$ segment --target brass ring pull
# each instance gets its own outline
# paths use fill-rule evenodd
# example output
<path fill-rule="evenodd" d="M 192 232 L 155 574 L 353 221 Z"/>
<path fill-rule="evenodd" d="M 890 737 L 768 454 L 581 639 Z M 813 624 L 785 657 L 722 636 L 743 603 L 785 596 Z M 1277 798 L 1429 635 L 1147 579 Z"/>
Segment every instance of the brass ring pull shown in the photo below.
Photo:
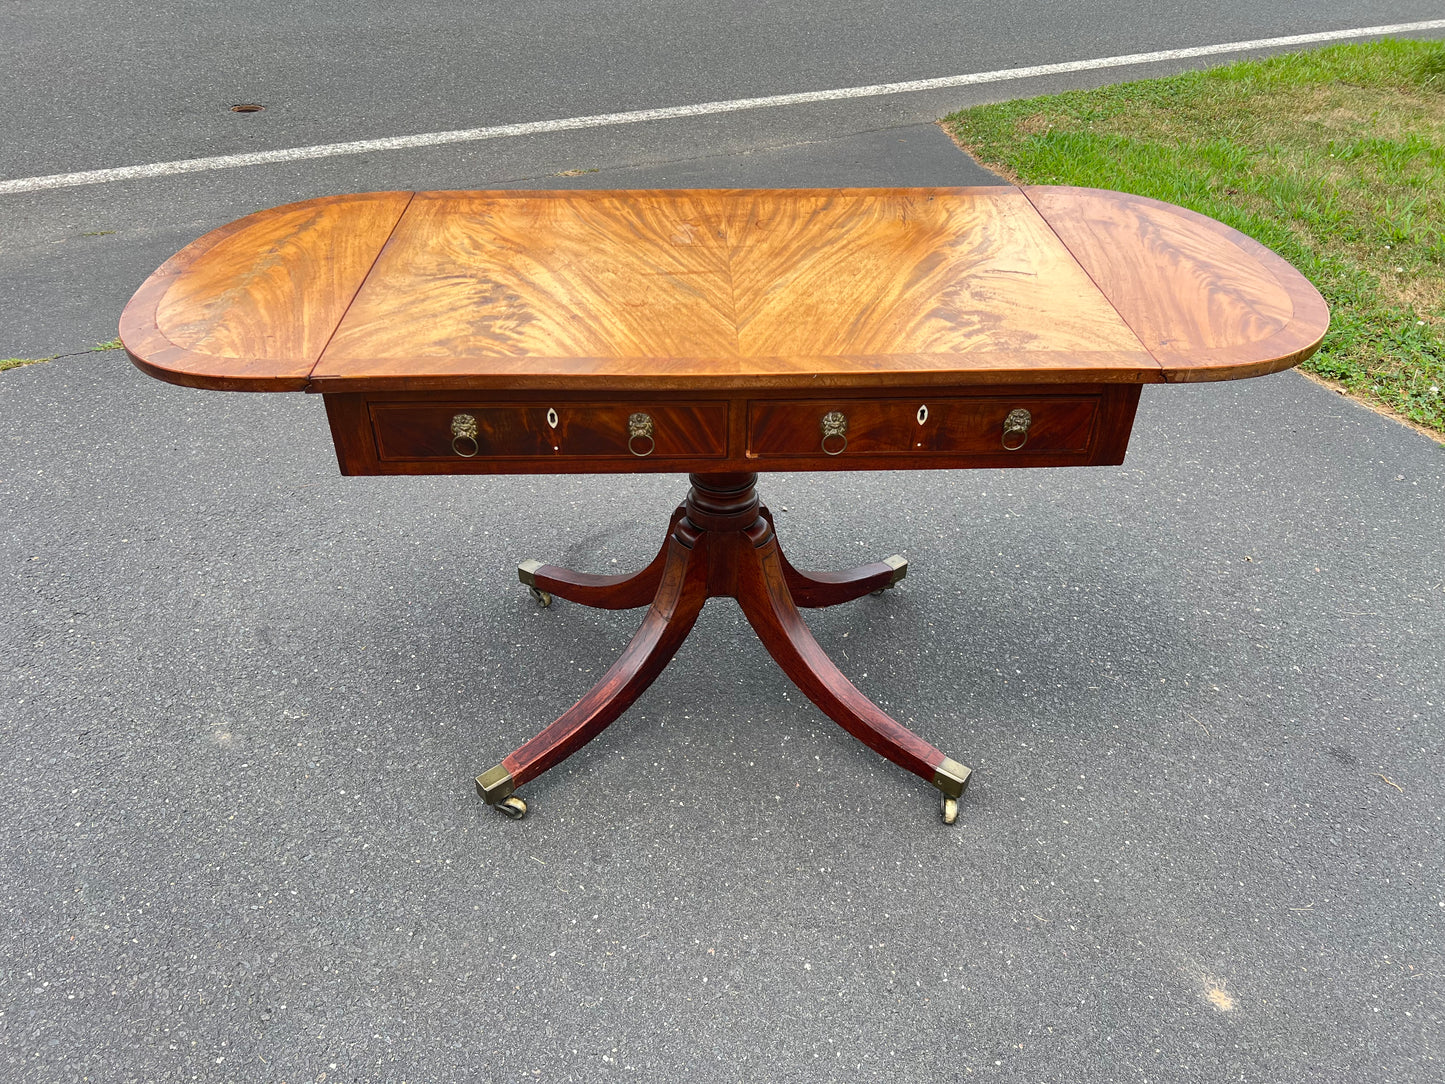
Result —
<path fill-rule="evenodd" d="M 629 451 L 637 457 L 646 457 L 655 450 L 654 423 L 651 417 L 645 413 L 638 412 L 631 414 L 628 420 L 629 437 L 627 445 Z M 639 450 L 639 443 L 642 439 L 647 441 L 645 450 Z"/>
<path fill-rule="evenodd" d="M 476 456 L 479 450 L 477 422 L 472 415 L 463 413 L 454 415 L 451 422 L 452 439 L 451 444 L 453 450 L 457 455 L 470 458 Z"/>
<path fill-rule="evenodd" d="M 845 415 L 839 411 L 831 411 L 823 416 L 821 423 L 822 438 L 821 447 L 825 454 L 832 456 L 841 455 L 848 447 L 847 431 L 848 423 Z M 837 442 L 835 448 L 829 449 L 829 440 Z"/>
<path fill-rule="evenodd" d="M 1027 409 L 1018 408 L 1011 411 L 1007 416 L 1004 423 L 1002 438 L 1002 445 L 1006 450 L 1013 451 L 1019 450 L 1026 444 L 1032 420 L 1031 414 Z M 1009 442 L 1011 435 L 1018 437 L 1014 443 Z"/>

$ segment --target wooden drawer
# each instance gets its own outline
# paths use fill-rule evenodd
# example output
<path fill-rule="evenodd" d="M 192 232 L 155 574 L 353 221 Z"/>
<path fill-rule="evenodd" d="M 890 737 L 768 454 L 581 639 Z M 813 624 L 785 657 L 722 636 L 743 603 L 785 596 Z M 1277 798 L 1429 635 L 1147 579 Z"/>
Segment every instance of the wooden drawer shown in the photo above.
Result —
<path fill-rule="evenodd" d="M 560 401 L 554 404 L 456 402 L 373 402 L 368 403 L 379 461 L 616 457 L 625 459 L 722 458 L 726 453 L 727 406 L 725 402 L 676 403 L 624 402 L 595 403 Z"/>
<path fill-rule="evenodd" d="M 1078 456 L 1090 450 L 1100 405 L 1099 396 L 1029 396 L 1019 397 L 979 397 L 750 401 L 748 415 L 748 453 L 751 458 L 832 456 L 843 461 L 859 456 L 951 454 L 1007 458 L 1045 455 Z"/>

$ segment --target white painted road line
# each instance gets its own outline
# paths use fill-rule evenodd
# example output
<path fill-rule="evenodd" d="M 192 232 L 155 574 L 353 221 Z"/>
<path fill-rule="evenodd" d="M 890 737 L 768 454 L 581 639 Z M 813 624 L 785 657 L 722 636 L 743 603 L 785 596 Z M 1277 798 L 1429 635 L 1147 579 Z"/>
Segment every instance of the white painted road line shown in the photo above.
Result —
<path fill-rule="evenodd" d="M 1445 19 L 1235 42 L 1016 68 L 913 81 L 806 92 L 551 120 L 182 160 L 0 181 L 0 195 L 241 167 L 487 140 L 507 137 L 628 124 L 793 105 L 882 96 L 1222 54 L 1439 29 L 1445 29 Z"/>

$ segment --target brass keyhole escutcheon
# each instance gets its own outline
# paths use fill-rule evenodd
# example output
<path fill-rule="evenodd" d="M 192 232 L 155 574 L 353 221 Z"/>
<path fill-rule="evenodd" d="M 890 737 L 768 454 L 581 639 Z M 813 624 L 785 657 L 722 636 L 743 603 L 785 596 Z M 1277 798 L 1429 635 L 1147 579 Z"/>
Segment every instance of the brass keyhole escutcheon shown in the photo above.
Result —
<path fill-rule="evenodd" d="M 655 430 L 653 419 L 646 413 L 637 412 L 630 415 L 628 422 L 629 437 L 627 447 L 632 454 L 639 457 L 645 457 L 651 454 L 655 448 L 654 430 Z"/>
<path fill-rule="evenodd" d="M 836 456 L 845 451 L 848 445 L 847 434 L 848 423 L 846 416 L 841 411 L 831 411 L 824 415 L 821 421 L 822 440 L 821 445 L 823 451 L 830 456 Z M 829 441 L 834 441 L 831 448 Z"/>
<path fill-rule="evenodd" d="M 456 455 L 470 458 L 478 454 L 479 449 L 477 424 L 474 416 L 460 412 L 451 419 L 452 448 Z"/>
<path fill-rule="evenodd" d="M 929 415 L 928 406 L 925 404 L 919 406 L 916 416 L 917 423 L 921 426 L 925 424 Z"/>
<path fill-rule="evenodd" d="M 1007 415 L 1004 424 L 1002 438 L 1002 445 L 1006 450 L 1013 451 L 1021 449 L 1027 441 L 1032 419 L 1030 411 L 1022 408 L 1016 408 Z"/>
<path fill-rule="evenodd" d="M 549 427 L 555 430 L 559 423 L 559 418 L 555 408 L 549 408 L 546 414 L 546 420 Z"/>

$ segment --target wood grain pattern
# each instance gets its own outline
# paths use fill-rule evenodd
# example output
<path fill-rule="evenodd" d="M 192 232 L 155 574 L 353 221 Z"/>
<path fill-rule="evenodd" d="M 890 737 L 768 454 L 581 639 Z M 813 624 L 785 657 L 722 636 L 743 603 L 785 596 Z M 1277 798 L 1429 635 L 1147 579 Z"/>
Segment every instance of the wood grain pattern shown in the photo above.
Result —
<path fill-rule="evenodd" d="M 622 655 L 587 693 L 546 729 L 503 759 L 502 763 L 518 786 L 547 771 L 598 735 L 628 708 L 661 673 L 688 635 L 707 598 L 707 543 L 688 548 L 671 537 L 665 546 L 667 555 L 657 591 L 642 624 Z"/>
<path fill-rule="evenodd" d="M 1038 367 L 1073 368 L 1081 357 L 1094 366 L 1105 356 L 1122 365 L 1139 364 L 1141 346 L 1017 190 L 990 188 L 952 191 L 808 192 L 781 199 L 776 192 L 741 194 L 730 200 L 728 226 L 740 353 L 761 363 L 784 357 L 876 357 L 890 355 L 942 355 L 966 362 L 970 355 L 1000 353 L 1020 367 L 1038 354 Z"/>
<path fill-rule="evenodd" d="M 733 393 L 721 401 L 666 400 L 652 393 L 598 403 L 583 392 L 495 391 L 482 400 L 441 393 L 406 392 L 327 394 L 324 398 L 343 474 L 646 473 L 691 471 L 943 469 L 1104 465 L 1123 462 L 1141 385 L 1111 384 L 980 385 L 938 397 L 936 388 L 893 389 L 885 400 L 866 389 L 819 389 L 813 398 L 799 399 L 797 391 Z M 621 425 L 633 411 L 650 412 L 658 423 L 659 442 L 653 454 L 640 458 L 617 446 Z M 450 449 L 450 418 L 459 411 L 469 411 L 488 436 L 477 456 L 466 458 Z M 821 450 L 820 417 L 835 408 L 852 419 L 848 451 L 831 457 Z M 1035 418 L 1027 444 L 1012 452 L 1001 447 L 1001 426 L 1010 409 L 1030 408 Z M 550 406 L 567 426 L 568 438 L 559 442 L 542 420 Z M 930 407 L 925 426 L 916 421 L 920 405 Z"/>
<path fill-rule="evenodd" d="M 412 196 L 404 192 L 328 198 L 284 206 L 244 218 L 206 236 L 177 255 L 152 276 L 127 306 L 121 320 L 121 337 L 133 361 L 151 374 L 176 383 L 230 390 L 299 390 L 305 388 L 312 368 Z"/>
<path fill-rule="evenodd" d="M 1318 292 L 1284 260 L 1254 240 L 1206 216 L 1156 200 L 1114 192 L 1061 187 L 1032 187 L 1022 190 L 1161 365 L 1168 381 L 1216 380 L 1260 375 L 1295 365 L 1315 352 L 1328 326 L 1328 309 Z"/>
<path fill-rule="evenodd" d="M 1152 201 L 1089 189 L 945 189 L 569 192 L 391 193 L 313 201 L 251 216 L 192 245 L 147 280 L 122 317 L 122 337 L 136 364 L 161 378 L 203 387 L 341 392 L 508 389 L 678 392 L 1030 383 L 1136 383 L 1248 376 L 1291 365 L 1314 349 L 1327 324 L 1327 311 L 1315 290 L 1278 257 L 1219 223 Z"/>
<path fill-rule="evenodd" d="M 788 385 L 829 373 L 840 384 L 885 383 L 914 372 L 993 380 L 1031 370 L 1046 379 L 1158 379 L 1157 366 L 1021 194 L 1008 188 L 821 192 L 735 191 L 588 193 L 424 193 L 417 197 L 312 376 L 318 388 L 583 386 L 589 380 L 617 387 Z"/>
<path fill-rule="evenodd" d="M 644 621 L 621 656 L 586 694 L 538 735 L 503 758 L 501 763 L 518 787 L 556 766 L 603 731 L 658 677 L 692 627 L 708 597 L 734 597 L 771 656 L 802 691 L 843 729 L 889 760 L 931 782 L 944 754 L 872 703 L 828 658 L 800 615 L 789 584 L 802 579 L 784 560 L 771 522 L 757 499 L 755 473 L 691 474 L 692 485 L 680 518 L 674 514 L 660 558 L 636 577 L 607 577 L 610 582 L 596 589 L 597 578 L 560 570 L 562 587 L 590 582 L 584 602 L 615 608 L 631 607 L 639 577 L 655 583 L 656 591 Z M 858 595 L 856 590 L 866 579 L 866 569 L 834 577 L 832 583 L 803 584 L 816 595 L 812 605 L 830 605 Z"/>
<path fill-rule="evenodd" d="M 649 605 L 655 597 L 667 565 L 671 534 L 684 513 L 684 508 L 680 505 L 673 513 L 666 530 L 662 547 L 651 563 L 637 572 L 628 574 L 591 574 L 551 565 L 543 565 L 532 570 L 532 586 L 555 597 L 593 607 L 608 609 L 629 609 Z"/>
<path fill-rule="evenodd" d="M 759 401 L 749 404 L 749 455 L 763 459 L 781 456 L 817 456 L 822 446 L 821 420 L 829 413 L 841 413 L 847 420 L 845 448 L 835 438 L 832 445 L 838 460 L 881 454 L 902 456 L 954 452 L 997 456 L 1002 460 L 1024 453 L 1082 454 L 1089 448 L 1099 403 L 1098 397 L 1044 397 L 1030 395 L 1009 397 L 937 398 L 929 395 L 910 399 L 850 400 L 822 396 L 808 400 Z M 1002 443 L 1004 420 L 1015 409 L 1029 410 L 1032 424 L 1020 446 L 1010 451 Z M 924 421 L 917 420 L 921 406 L 928 408 Z"/>
<path fill-rule="evenodd" d="M 559 458 L 608 456 L 630 459 L 681 457 L 721 458 L 726 452 L 727 408 L 726 402 L 696 404 L 642 400 L 613 403 L 506 404 L 459 400 L 443 403 L 376 403 L 370 408 L 380 460 L 458 459 L 452 445 L 451 420 L 457 414 L 466 413 L 477 423 L 477 457 L 485 459 L 523 457 Z M 634 413 L 644 413 L 653 421 L 652 450 L 644 457 L 629 450 L 629 417 Z M 558 425 L 549 424 L 548 411 L 553 410 Z"/>
<path fill-rule="evenodd" d="M 842 604 L 891 587 L 897 582 L 898 570 L 890 563 L 879 561 L 841 571 L 810 570 L 802 571 L 794 567 L 779 546 L 778 559 L 786 586 L 794 604 L 799 608 L 824 608 Z M 767 523 L 770 530 L 776 535 L 776 523 L 769 509 L 760 503 L 759 514 Z"/>
<path fill-rule="evenodd" d="M 788 590 L 776 537 L 770 533 L 766 542 L 755 550 L 754 559 L 740 562 L 737 597 L 746 618 L 778 666 L 820 710 L 860 742 L 907 770 L 931 782 L 935 768 L 944 760 L 944 753 L 893 719 L 852 684 L 812 636 Z"/>
<path fill-rule="evenodd" d="M 514 194 L 426 193 L 418 196 L 327 352 L 325 372 L 348 371 L 357 360 L 415 359 L 419 367 L 471 368 L 492 358 L 668 358 L 734 354 L 735 339 L 726 253 L 722 245 L 719 200 L 706 194 L 661 192 L 641 200 L 610 192 L 583 199 L 537 198 Z"/>

